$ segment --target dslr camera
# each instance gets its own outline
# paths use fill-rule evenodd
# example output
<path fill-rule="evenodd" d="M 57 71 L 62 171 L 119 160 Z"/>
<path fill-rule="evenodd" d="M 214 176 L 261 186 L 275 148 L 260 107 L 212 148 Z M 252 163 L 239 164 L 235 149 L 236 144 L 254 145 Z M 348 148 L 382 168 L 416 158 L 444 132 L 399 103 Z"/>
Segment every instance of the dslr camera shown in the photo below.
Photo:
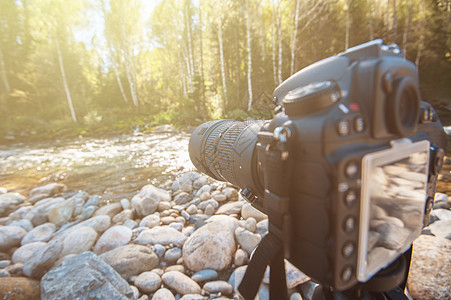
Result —
<path fill-rule="evenodd" d="M 401 260 L 404 253 L 411 249 L 412 243 L 421 233 L 433 205 L 437 176 L 441 167 L 447 140 L 439 119 L 432 106 L 421 100 L 417 67 L 403 57 L 402 51 L 395 45 L 385 46 L 380 39 L 357 46 L 308 66 L 290 77 L 275 89 L 273 96 L 276 107 L 273 119 L 240 122 L 233 120 L 209 121 L 197 127 L 191 136 L 189 144 L 190 158 L 197 169 L 218 180 L 226 181 L 240 188 L 245 199 L 269 216 L 269 229 L 282 243 L 285 258 L 324 287 L 336 291 L 344 291 L 356 286 L 363 290 L 378 291 L 390 290 L 405 282 L 411 257 Z M 373 277 L 381 279 L 371 285 Z"/>

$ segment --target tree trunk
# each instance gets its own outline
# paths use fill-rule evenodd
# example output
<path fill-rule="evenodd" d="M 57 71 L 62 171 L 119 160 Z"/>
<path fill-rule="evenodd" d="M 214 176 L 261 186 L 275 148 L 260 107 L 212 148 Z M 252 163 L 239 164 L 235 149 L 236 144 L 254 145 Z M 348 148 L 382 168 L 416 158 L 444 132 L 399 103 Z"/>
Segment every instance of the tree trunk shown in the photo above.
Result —
<path fill-rule="evenodd" d="M 189 0 L 186 0 L 185 5 L 185 18 L 187 35 L 188 45 L 188 47 L 189 69 L 191 78 L 194 78 L 194 67 L 193 50 L 192 45 L 191 30 L 189 8 Z M 192 93 L 192 86 L 191 84 L 190 90 Z"/>
<path fill-rule="evenodd" d="M 282 33 L 281 26 L 280 7 L 280 0 L 277 7 L 277 19 L 278 39 L 279 44 L 278 51 L 278 84 L 281 84 L 282 82 Z"/>
<path fill-rule="evenodd" d="M 252 91 L 252 79 L 251 81 L 252 63 L 251 38 L 250 33 L 250 21 L 249 0 L 246 0 L 246 20 L 247 38 L 248 58 L 248 89 L 249 97 L 248 106 L 247 110 L 250 111 L 252 107 L 253 96 Z"/>
<path fill-rule="evenodd" d="M 139 103 L 137 94 L 136 89 L 136 83 L 134 79 L 131 60 L 130 55 L 129 53 L 126 53 L 125 62 L 125 68 L 127 79 L 128 81 L 131 94 L 133 103 L 135 107 L 138 107 Z"/>
<path fill-rule="evenodd" d="M 58 59 L 59 66 L 65 92 L 72 119 L 75 124 L 77 121 L 76 115 L 74 109 L 70 92 L 64 68 L 62 55 L 59 44 L 58 40 L 55 38 L 56 43 L 56 47 Z"/>
<path fill-rule="evenodd" d="M 294 72 L 295 54 L 296 42 L 297 34 L 299 19 L 299 12 L 300 0 L 297 0 L 296 3 L 295 19 L 294 24 L 294 28 L 292 40 L 291 59 L 290 71 L 290 75 L 292 75 Z"/>
<path fill-rule="evenodd" d="M 374 27 L 373 23 L 374 19 L 374 2 L 373 0 L 369 0 L 369 20 L 369 39 L 371 42 L 374 38 Z"/>
<path fill-rule="evenodd" d="M 222 26 L 223 26 L 222 22 L 222 17 L 219 17 L 218 35 L 219 45 L 220 56 L 221 70 L 222 81 L 224 94 L 224 108 L 225 110 L 228 106 L 227 88 L 226 83 L 225 66 L 224 62 L 223 43 L 223 37 Z"/>
<path fill-rule="evenodd" d="M 406 4 L 406 14 L 405 18 L 406 22 L 403 35 L 403 47 L 404 57 L 408 56 L 407 55 L 407 47 L 408 37 L 408 33 L 410 29 L 410 5 L 408 1 Z"/>
<path fill-rule="evenodd" d="M 420 60 L 422 52 L 424 46 L 424 42 L 425 36 L 424 36 L 425 18 L 425 5 L 424 1 L 420 1 L 420 10 L 419 14 L 420 22 L 420 35 L 419 42 L 417 48 L 417 53 L 415 61 L 415 64 L 419 67 Z"/>
<path fill-rule="evenodd" d="M 349 44 L 350 28 L 350 8 L 351 0 L 346 0 L 346 20 L 345 45 L 345 50 L 349 48 Z"/>
<path fill-rule="evenodd" d="M 180 52 L 178 50 L 177 53 L 179 68 L 179 72 L 182 82 L 183 93 L 186 99 L 187 97 L 188 99 L 188 94 L 186 84 L 185 76 L 183 70 L 183 62 L 180 56 Z"/>
<path fill-rule="evenodd" d="M 112 65 L 115 73 L 115 75 L 121 94 L 123 99 L 125 103 L 128 103 L 128 99 L 125 93 L 120 77 L 118 70 L 115 63 L 113 61 Z"/>
<path fill-rule="evenodd" d="M 0 43 L 0 71 L 2 79 L 3 84 L 5 89 L 6 94 L 10 94 L 11 92 L 11 90 L 7 76 L 5 63 L 4 61 L 2 49 Z"/>
<path fill-rule="evenodd" d="M 274 83 L 277 84 L 277 77 L 276 58 L 276 37 L 275 30 L 276 24 L 275 26 L 276 20 L 274 5 L 273 3 L 272 6 L 272 24 L 271 28 L 272 42 L 272 57 L 273 71 L 273 75 Z"/>
<path fill-rule="evenodd" d="M 202 13 L 202 1 L 200 1 L 199 4 L 199 11 L 200 37 L 200 67 L 201 87 L 202 107 L 203 113 L 205 108 L 206 111 L 205 91 L 204 73 L 203 62 L 203 38 L 202 31 L 203 33 Z"/>

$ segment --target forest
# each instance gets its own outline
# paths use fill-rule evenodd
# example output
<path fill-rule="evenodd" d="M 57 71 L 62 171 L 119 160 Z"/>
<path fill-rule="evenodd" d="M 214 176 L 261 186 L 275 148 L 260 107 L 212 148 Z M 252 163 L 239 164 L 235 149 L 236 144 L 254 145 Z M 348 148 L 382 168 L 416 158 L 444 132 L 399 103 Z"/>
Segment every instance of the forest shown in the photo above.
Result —
<path fill-rule="evenodd" d="M 419 67 L 422 97 L 451 112 L 451 0 L 189 0 L 0 0 L 0 140 L 39 139 L 61 136 L 81 136 L 115 134 L 134 131 L 148 132 L 158 124 L 172 124 L 178 126 L 194 126 L 205 120 L 223 118 L 245 119 L 270 117 L 273 107 L 271 100 L 274 88 L 294 73 L 318 60 L 334 55 L 361 43 L 380 38 L 387 44 L 396 43 L 404 50 L 406 57 Z"/>

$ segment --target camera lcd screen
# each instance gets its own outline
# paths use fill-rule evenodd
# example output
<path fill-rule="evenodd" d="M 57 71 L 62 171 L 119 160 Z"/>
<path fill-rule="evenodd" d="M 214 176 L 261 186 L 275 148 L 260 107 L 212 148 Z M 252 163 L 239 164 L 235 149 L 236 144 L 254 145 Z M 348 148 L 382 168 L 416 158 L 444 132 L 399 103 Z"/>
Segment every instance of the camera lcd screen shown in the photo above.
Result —
<path fill-rule="evenodd" d="M 392 143 L 392 148 L 365 155 L 362 160 L 362 180 L 359 234 L 359 247 L 357 279 L 362 282 L 366 281 L 381 269 L 385 267 L 392 262 L 401 254 L 408 249 L 413 241 L 420 235 L 423 225 L 423 221 L 427 191 L 427 181 L 429 162 L 429 141 L 422 141 L 413 143 L 408 140 L 400 140 Z"/>

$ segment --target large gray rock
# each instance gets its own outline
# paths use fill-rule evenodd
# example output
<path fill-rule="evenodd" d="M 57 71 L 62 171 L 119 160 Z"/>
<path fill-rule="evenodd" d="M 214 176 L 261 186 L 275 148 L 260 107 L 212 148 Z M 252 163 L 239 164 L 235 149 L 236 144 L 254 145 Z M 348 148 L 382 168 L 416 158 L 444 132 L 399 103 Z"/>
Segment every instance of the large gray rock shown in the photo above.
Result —
<path fill-rule="evenodd" d="M 450 240 L 451 240 L 451 220 L 439 220 L 428 226 L 429 229 L 432 234 L 438 237 L 444 238 Z"/>
<path fill-rule="evenodd" d="M 21 241 L 21 245 L 24 245 L 28 243 L 35 242 L 47 242 L 52 236 L 56 229 L 55 225 L 52 223 L 46 223 L 36 227 L 30 231 L 25 235 Z"/>
<path fill-rule="evenodd" d="M 0 197 L 0 217 L 5 217 L 16 208 L 16 206 L 22 203 L 25 199 L 25 197 L 17 193 L 7 193 L 5 194 L 1 194 Z"/>
<path fill-rule="evenodd" d="M 159 244 L 166 245 L 173 244 L 176 246 L 180 247 L 183 245 L 187 238 L 184 234 L 180 232 L 175 229 L 168 226 L 158 226 L 151 229 L 146 230 L 142 231 L 139 235 L 134 241 L 136 243 L 145 245 L 148 244 Z"/>
<path fill-rule="evenodd" d="M 58 240 L 55 240 L 50 242 L 44 246 L 38 249 L 24 264 L 23 270 L 24 274 L 28 277 L 35 278 L 40 278 L 44 274 L 52 267 L 59 257 L 62 249 L 62 246 Z"/>
<path fill-rule="evenodd" d="M 50 197 L 63 191 L 65 187 L 65 185 L 57 183 L 52 183 L 32 189 L 29 194 L 29 202 L 34 203 L 42 199 Z"/>
<path fill-rule="evenodd" d="M 20 263 L 24 263 L 33 256 L 36 251 L 46 245 L 48 243 L 42 242 L 33 242 L 24 245 L 19 248 L 13 253 L 12 258 L 12 262 L 13 264 Z"/>
<path fill-rule="evenodd" d="M 157 255 L 148 247 L 140 245 L 129 244 L 124 246 L 119 247 L 104 253 L 100 256 L 103 260 L 115 269 L 123 278 L 127 279 L 131 276 L 138 275 L 145 271 L 149 271 L 156 267 L 159 263 L 159 259 Z"/>
<path fill-rule="evenodd" d="M 163 274 L 162 279 L 164 284 L 170 288 L 174 289 L 178 293 L 182 295 L 189 294 L 200 294 L 201 290 L 200 286 L 193 280 L 184 274 L 178 271 L 170 271 Z"/>
<path fill-rule="evenodd" d="M 99 255 L 105 252 L 113 249 L 127 244 L 130 242 L 132 235 L 132 230 L 125 226 L 117 225 L 110 228 L 103 233 L 98 240 L 94 248 L 93 252 Z"/>
<path fill-rule="evenodd" d="M 70 254 L 79 254 L 91 250 L 96 240 L 98 235 L 96 231 L 91 227 L 86 226 L 82 226 L 69 233 L 64 239 L 63 244 L 63 248 L 60 257 L 63 257 Z"/>
<path fill-rule="evenodd" d="M 107 215 L 111 218 L 112 218 L 117 214 L 122 211 L 122 205 L 121 207 L 120 203 L 113 203 L 100 207 L 94 214 L 94 216 Z"/>
<path fill-rule="evenodd" d="M 73 299 L 133 299 L 133 292 L 128 283 L 111 267 L 103 261 L 92 252 L 85 252 L 77 256 L 64 259 L 61 264 L 55 267 L 42 277 L 41 284 L 41 299 L 65 299 L 69 297 Z"/>
<path fill-rule="evenodd" d="M 414 299 L 422 300 L 431 299 L 450 299 L 451 258 L 451 241 L 443 238 L 426 235 L 422 235 L 414 241 L 413 251 L 408 281 L 408 288 L 409 292 Z"/>
<path fill-rule="evenodd" d="M 215 216 L 210 218 L 211 222 L 206 224 L 193 233 L 184 244 L 183 249 L 183 259 L 186 266 L 191 270 L 196 272 L 205 269 L 213 269 L 218 271 L 227 268 L 231 263 L 236 249 L 236 245 L 234 236 L 234 232 L 238 222 L 235 218 L 224 216 Z"/>
<path fill-rule="evenodd" d="M 171 196 L 169 192 L 151 185 L 147 185 L 142 188 L 140 192 L 132 198 L 131 203 L 132 209 L 135 210 L 138 216 L 143 217 L 151 214 L 155 212 L 158 206 L 159 202 L 164 201 L 171 201 Z"/>
<path fill-rule="evenodd" d="M 20 227 L 16 226 L 1 226 L 0 229 L 0 251 L 7 251 L 11 249 L 13 247 L 19 246 L 22 239 L 26 234 L 26 230 Z"/>

